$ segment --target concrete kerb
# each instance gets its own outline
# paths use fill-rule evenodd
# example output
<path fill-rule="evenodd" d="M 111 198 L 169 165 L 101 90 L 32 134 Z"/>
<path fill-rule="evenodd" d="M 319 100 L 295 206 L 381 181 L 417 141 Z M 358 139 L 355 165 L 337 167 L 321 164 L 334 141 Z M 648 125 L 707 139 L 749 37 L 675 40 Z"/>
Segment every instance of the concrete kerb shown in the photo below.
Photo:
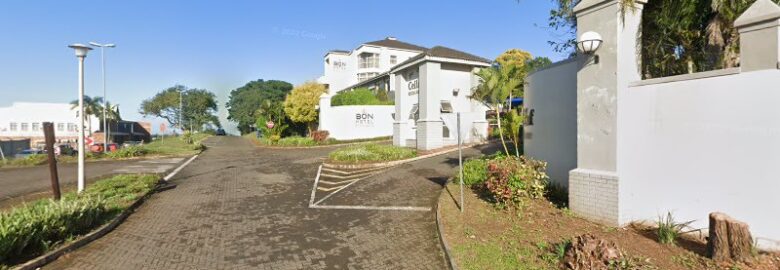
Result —
<path fill-rule="evenodd" d="M 441 195 L 444 191 L 442 189 L 435 205 L 436 217 L 437 231 L 441 246 L 444 252 L 445 258 L 450 269 L 457 270 L 457 265 L 452 255 L 448 244 L 444 236 L 444 229 L 443 224 L 441 220 L 440 206 L 439 205 Z"/>
<path fill-rule="evenodd" d="M 193 160 L 199 156 L 195 155 L 186 162 L 179 166 L 170 174 L 164 178 L 160 178 L 154 188 L 150 190 L 138 199 L 110 222 L 101 226 L 97 229 L 85 235 L 54 250 L 12 268 L 14 270 L 35 270 L 55 260 L 66 253 L 73 251 L 87 244 L 104 236 L 112 231 L 117 227 L 150 197 L 155 193 L 170 189 L 170 187 L 163 186 L 167 183 L 167 181 Z"/>

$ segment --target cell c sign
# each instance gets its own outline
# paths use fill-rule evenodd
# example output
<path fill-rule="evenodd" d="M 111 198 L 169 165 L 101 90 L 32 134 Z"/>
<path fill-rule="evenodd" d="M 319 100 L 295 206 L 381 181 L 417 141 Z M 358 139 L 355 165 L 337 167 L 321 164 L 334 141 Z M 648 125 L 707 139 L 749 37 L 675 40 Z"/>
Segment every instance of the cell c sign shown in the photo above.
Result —
<path fill-rule="evenodd" d="M 419 77 L 416 72 L 409 72 L 406 77 L 407 77 L 408 82 L 407 83 L 408 94 L 409 96 L 416 95 L 419 93 Z"/>

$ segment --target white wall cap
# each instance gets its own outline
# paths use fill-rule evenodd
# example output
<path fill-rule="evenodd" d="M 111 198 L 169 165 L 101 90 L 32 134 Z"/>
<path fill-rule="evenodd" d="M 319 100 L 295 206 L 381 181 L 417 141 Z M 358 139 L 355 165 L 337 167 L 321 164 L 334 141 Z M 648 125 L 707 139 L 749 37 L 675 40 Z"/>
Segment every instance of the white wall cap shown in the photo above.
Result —
<path fill-rule="evenodd" d="M 776 4 L 769 0 L 757 0 L 754 4 L 735 20 L 734 25 L 736 28 L 740 28 L 763 22 L 771 20 L 775 20 L 780 19 L 780 7 Z"/>
<path fill-rule="evenodd" d="M 626 0 L 583 0 L 573 8 L 573 13 L 578 14 L 585 11 L 597 6 L 603 5 L 610 4 L 609 2 L 616 4 L 621 1 L 628 1 Z M 639 4 L 642 5 L 646 4 L 648 0 L 633 0 L 635 5 Z"/>

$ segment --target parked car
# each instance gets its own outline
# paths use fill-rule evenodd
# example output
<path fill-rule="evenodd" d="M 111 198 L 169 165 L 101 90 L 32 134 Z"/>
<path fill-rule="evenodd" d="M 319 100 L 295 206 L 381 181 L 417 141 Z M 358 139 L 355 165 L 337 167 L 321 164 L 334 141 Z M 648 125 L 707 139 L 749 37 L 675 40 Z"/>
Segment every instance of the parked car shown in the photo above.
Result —
<path fill-rule="evenodd" d="M 94 153 L 99 153 L 104 152 L 104 144 L 102 143 L 98 143 L 94 144 L 89 147 L 89 151 L 93 152 Z M 118 150 L 119 147 L 120 146 L 114 143 L 110 143 L 112 144 L 108 144 L 108 151 L 113 152 Z"/>
<path fill-rule="evenodd" d="M 123 148 L 137 146 L 143 145 L 143 141 L 125 141 L 122 145 Z"/>
<path fill-rule="evenodd" d="M 15 155 L 14 154 L 14 158 L 21 159 L 26 158 L 33 155 L 43 154 L 46 153 L 42 150 L 36 149 L 25 149 L 27 150 L 23 150 Z"/>
<path fill-rule="evenodd" d="M 63 144 L 61 145 L 56 145 L 55 148 L 55 154 L 60 155 L 64 155 L 71 156 L 76 154 L 78 152 L 77 151 L 67 144 Z"/>
<path fill-rule="evenodd" d="M 216 135 L 219 136 L 226 136 L 226 134 L 225 130 L 220 128 L 221 129 L 217 129 L 216 131 Z"/>

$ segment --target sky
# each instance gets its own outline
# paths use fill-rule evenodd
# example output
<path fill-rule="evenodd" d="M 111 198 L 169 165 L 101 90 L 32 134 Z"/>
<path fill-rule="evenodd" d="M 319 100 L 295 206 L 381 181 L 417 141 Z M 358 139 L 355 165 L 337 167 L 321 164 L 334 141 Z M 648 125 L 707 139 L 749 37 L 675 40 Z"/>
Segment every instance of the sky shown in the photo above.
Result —
<path fill-rule="evenodd" d="M 196 1 L 58 1 L 10 0 L 0 4 L 0 94 L 0 107 L 8 106 L 13 102 L 45 102 L 66 103 L 77 98 L 77 60 L 68 44 L 95 42 L 117 44 L 116 48 L 106 50 L 107 95 L 110 102 L 119 104 L 123 119 L 151 121 L 156 130 L 162 120 L 145 118 L 138 112 L 141 102 L 168 87 L 179 84 L 214 92 L 223 106 L 230 91 L 252 80 L 265 79 L 283 80 L 296 84 L 315 79 L 323 74 L 323 54 L 332 49 L 352 50 L 362 43 L 393 36 L 402 41 L 428 47 L 442 45 L 492 59 L 508 49 L 517 48 L 531 52 L 535 56 L 546 56 L 556 61 L 566 57 L 553 51 L 546 41 L 557 38 L 547 26 L 547 19 L 553 4 L 551 0 L 469 0 L 323 1 Z M 103 96 L 100 68 L 100 50 L 92 50 L 86 60 L 86 96 Z M 226 111 L 220 108 L 223 125 L 231 127 L 224 119 Z"/>

